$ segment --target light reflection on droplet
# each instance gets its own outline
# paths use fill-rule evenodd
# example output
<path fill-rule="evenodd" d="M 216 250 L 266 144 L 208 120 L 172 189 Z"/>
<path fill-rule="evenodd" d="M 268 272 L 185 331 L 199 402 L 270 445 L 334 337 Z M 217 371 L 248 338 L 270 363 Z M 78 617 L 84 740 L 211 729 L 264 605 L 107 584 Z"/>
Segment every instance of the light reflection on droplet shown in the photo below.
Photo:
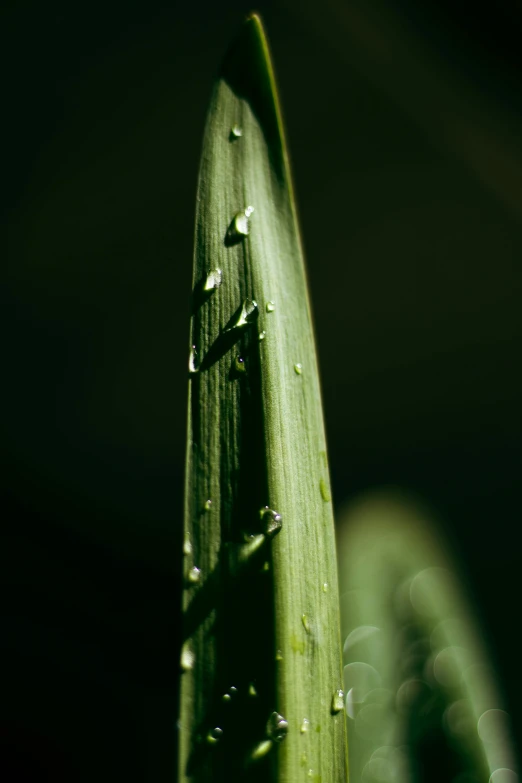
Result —
<path fill-rule="evenodd" d="M 261 508 L 259 514 L 262 525 L 262 530 L 264 534 L 270 537 L 273 537 L 281 531 L 282 527 L 282 515 L 275 510 L 266 506 Z"/>
<path fill-rule="evenodd" d="M 185 643 L 182 648 L 181 655 L 181 659 L 180 663 L 183 671 L 189 671 L 193 668 L 195 661 L 195 656 L 193 651 L 190 647 L 188 643 Z"/>
<path fill-rule="evenodd" d="M 221 286 L 222 282 L 222 271 L 219 267 L 208 271 L 206 279 L 204 285 L 203 290 L 206 292 L 210 292 L 215 290 Z"/>
<path fill-rule="evenodd" d="M 280 742 L 284 740 L 288 734 L 289 726 L 288 721 L 281 715 L 275 711 L 271 713 L 271 714 L 267 723 L 266 731 L 268 736 L 275 742 Z"/>
<path fill-rule="evenodd" d="M 506 768 L 499 768 L 494 771 L 491 775 L 489 779 L 489 783 L 518 783 L 518 776 L 513 770 Z"/>
<path fill-rule="evenodd" d="M 195 374 L 199 371 L 198 362 L 198 353 L 195 345 L 192 345 L 190 350 L 188 364 L 189 374 Z"/>
<path fill-rule="evenodd" d="M 496 709 L 491 709 L 484 712 L 480 717 L 477 724 L 477 729 L 480 737 L 484 743 L 490 743 L 498 745 L 505 744 L 509 736 L 509 716 L 504 710 Z"/>
<path fill-rule="evenodd" d="M 211 730 L 207 736 L 207 740 L 210 744 L 214 744 L 218 742 L 223 735 L 223 729 L 217 727 Z"/>
<path fill-rule="evenodd" d="M 346 652 L 359 642 L 365 640 L 380 630 L 376 626 L 364 625 L 363 626 L 359 626 L 351 631 L 346 638 L 343 647 L 343 651 Z"/>
<path fill-rule="evenodd" d="M 192 552 L 192 544 L 190 538 L 190 536 L 187 531 L 184 538 L 183 549 L 183 554 L 186 555 L 190 555 Z"/>
<path fill-rule="evenodd" d="M 346 665 L 343 670 L 344 678 L 345 690 L 355 688 L 360 695 L 361 701 L 368 692 L 381 685 L 381 677 L 375 668 L 364 662 L 353 662 Z"/>
<path fill-rule="evenodd" d="M 412 579 L 410 587 L 410 601 L 415 611 L 419 614 L 426 617 L 434 617 L 438 615 L 439 596 L 448 590 L 453 581 L 453 575 L 446 569 L 438 567 L 431 567 L 421 571 Z"/>
<path fill-rule="evenodd" d="M 433 674 L 438 683 L 446 687 L 455 687 L 459 684 L 463 671 L 470 662 L 468 653 L 464 648 L 453 646 L 442 649 L 436 656 L 433 663 Z"/>
<path fill-rule="evenodd" d="M 188 575 L 188 581 L 193 584 L 195 584 L 199 582 L 201 578 L 201 571 L 202 570 L 195 566 L 189 570 Z"/>
<path fill-rule="evenodd" d="M 345 695 L 343 689 L 338 689 L 333 692 L 331 703 L 331 711 L 334 715 L 344 709 L 345 704 L 344 703 L 345 699 Z"/>
<path fill-rule="evenodd" d="M 253 760 L 257 760 L 261 758 L 267 754 L 271 749 L 273 745 L 271 740 L 265 740 L 257 745 L 252 752 L 251 757 Z"/>

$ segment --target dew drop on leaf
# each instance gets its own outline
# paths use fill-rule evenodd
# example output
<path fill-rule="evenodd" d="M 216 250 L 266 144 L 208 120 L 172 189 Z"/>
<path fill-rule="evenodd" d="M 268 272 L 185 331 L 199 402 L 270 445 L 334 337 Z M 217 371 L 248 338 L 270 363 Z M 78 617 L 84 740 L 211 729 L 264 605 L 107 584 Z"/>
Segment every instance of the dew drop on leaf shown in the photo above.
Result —
<path fill-rule="evenodd" d="M 190 570 L 188 574 L 188 581 L 193 584 L 195 584 L 199 582 L 201 578 L 201 569 L 195 566 L 190 569 Z"/>
<path fill-rule="evenodd" d="M 214 744 L 218 742 L 222 737 L 224 732 L 220 727 L 216 727 L 209 732 L 207 736 L 207 740 L 210 744 Z"/>
<path fill-rule="evenodd" d="M 260 510 L 260 517 L 262 524 L 262 531 L 266 536 L 272 537 L 279 533 L 282 527 L 282 516 L 276 511 L 266 506 Z"/>
<path fill-rule="evenodd" d="M 205 512 L 209 512 L 211 509 L 212 505 L 212 501 L 211 499 L 207 499 L 204 504 L 203 509 Z"/>
<path fill-rule="evenodd" d="M 307 718 L 303 719 L 300 729 L 301 734 L 308 732 L 310 726 L 310 722 Z"/>
<path fill-rule="evenodd" d="M 308 616 L 304 613 L 301 618 L 303 626 L 307 634 L 309 634 L 311 629 L 310 630 L 310 625 Z"/>
<path fill-rule="evenodd" d="M 239 373 L 244 373 L 246 372 L 246 368 L 244 360 L 241 356 L 237 356 L 234 363 L 235 370 Z"/>
<path fill-rule="evenodd" d="M 319 485 L 321 496 L 324 502 L 331 502 L 331 496 L 326 482 L 324 478 L 320 478 Z"/>
<path fill-rule="evenodd" d="M 258 335 L 258 339 L 259 341 L 263 341 L 264 340 L 266 336 L 266 332 L 265 331 L 261 331 Z"/>
<path fill-rule="evenodd" d="M 269 313 L 273 312 L 275 309 L 275 303 L 272 301 L 268 301 L 266 304 L 266 312 Z"/>
<path fill-rule="evenodd" d="M 194 653 L 188 644 L 189 643 L 185 643 L 182 648 L 180 662 L 181 667 L 183 671 L 189 671 L 194 667 L 195 657 Z"/>
<path fill-rule="evenodd" d="M 236 213 L 234 216 L 227 232 L 227 236 L 230 241 L 236 242 L 249 234 L 250 228 L 249 219 L 254 211 L 254 207 L 249 206 L 244 210 Z"/>
<path fill-rule="evenodd" d="M 254 322 L 257 318 L 259 314 L 258 306 L 255 300 L 245 299 L 238 317 L 235 323 L 225 331 L 231 331 L 234 329 L 242 328 Z"/>
<path fill-rule="evenodd" d="M 296 363 L 294 366 L 294 370 L 297 375 L 301 375 L 303 370 L 302 365 L 301 363 Z"/>
<path fill-rule="evenodd" d="M 188 363 L 189 373 L 193 374 L 197 373 L 199 369 L 198 364 L 198 356 L 196 346 L 192 345 L 189 355 L 189 359 Z"/>
<path fill-rule="evenodd" d="M 271 749 L 273 745 L 272 740 L 265 740 L 258 744 L 254 749 L 251 755 L 252 760 L 257 760 L 261 758 L 267 754 Z"/>
<path fill-rule="evenodd" d="M 331 707 L 331 711 L 334 715 L 339 712 L 343 709 L 344 705 L 344 691 L 341 689 L 337 689 L 333 694 L 332 698 Z"/>
<path fill-rule="evenodd" d="M 288 723 L 284 717 L 275 711 L 271 713 L 271 714 L 267 723 L 266 731 L 268 736 L 275 742 L 282 742 L 287 736 L 289 727 Z"/>
<path fill-rule="evenodd" d="M 189 534 L 187 533 L 186 533 L 184 538 L 183 549 L 183 554 L 186 555 L 190 555 L 192 552 L 192 545 Z"/>
<path fill-rule="evenodd" d="M 237 124 L 236 124 L 231 128 L 230 135 L 230 140 L 233 141 L 238 139 L 242 136 L 243 132 L 241 127 Z"/>
<path fill-rule="evenodd" d="M 208 271 L 206 280 L 204 286 L 204 291 L 207 292 L 215 290 L 221 286 L 222 282 L 222 271 L 219 267 Z"/>

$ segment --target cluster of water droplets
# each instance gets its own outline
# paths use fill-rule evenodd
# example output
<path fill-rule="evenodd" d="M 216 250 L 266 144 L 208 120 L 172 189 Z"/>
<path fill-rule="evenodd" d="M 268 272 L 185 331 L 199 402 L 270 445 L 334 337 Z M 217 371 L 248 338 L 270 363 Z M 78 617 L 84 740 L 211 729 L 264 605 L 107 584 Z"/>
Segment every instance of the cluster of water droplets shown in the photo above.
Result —
<path fill-rule="evenodd" d="M 401 583 L 396 590 L 393 600 L 396 624 L 381 628 L 374 625 L 359 625 L 351 630 L 344 642 L 344 654 L 350 660 L 344 668 L 347 713 L 353 760 L 366 757 L 366 764 L 355 773 L 370 783 L 408 783 L 411 779 L 411 751 L 408 745 L 408 726 L 433 725 L 433 721 L 442 721 L 442 729 L 451 747 L 461 748 L 468 765 L 477 763 L 477 737 L 482 744 L 483 757 L 487 760 L 490 783 L 513 783 L 517 781 L 516 765 L 511 753 L 509 716 L 497 702 L 488 683 L 494 682 L 494 675 L 483 663 L 471 629 L 462 618 L 455 616 L 441 620 L 438 599 L 442 592 L 451 595 L 453 575 L 443 568 L 427 568 Z M 396 650 L 396 661 L 391 667 L 380 651 Z M 482 779 L 477 767 L 468 780 Z M 361 607 L 365 601 L 359 597 Z"/>

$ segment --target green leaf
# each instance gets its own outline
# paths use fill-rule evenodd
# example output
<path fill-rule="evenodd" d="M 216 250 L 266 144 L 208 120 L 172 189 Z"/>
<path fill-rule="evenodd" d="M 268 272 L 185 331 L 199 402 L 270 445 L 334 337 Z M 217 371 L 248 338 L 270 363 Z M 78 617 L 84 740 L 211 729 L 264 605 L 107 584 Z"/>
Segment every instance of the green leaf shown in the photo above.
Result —
<path fill-rule="evenodd" d="M 204 138 L 197 198 L 194 263 L 194 297 L 192 317 L 185 518 L 185 573 L 180 730 L 180 780 L 209 781 L 263 780 L 338 783 L 347 779 L 347 757 L 343 706 L 336 554 L 319 381 L 301 246 L 280 114 L 267 44 L 258 16 L 248 18 L 225 59 L 211 101 Z"/>

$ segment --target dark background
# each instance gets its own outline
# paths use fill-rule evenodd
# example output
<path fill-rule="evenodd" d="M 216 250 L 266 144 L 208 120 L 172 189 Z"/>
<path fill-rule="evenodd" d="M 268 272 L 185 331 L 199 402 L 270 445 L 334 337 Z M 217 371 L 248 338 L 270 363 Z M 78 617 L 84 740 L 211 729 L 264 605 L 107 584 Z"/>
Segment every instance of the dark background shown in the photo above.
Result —
<path fill-rule="evenodd" d="M 6 275 L 2 290 L 3 340 L 1 601 L 0 772 L 8 780 L 171 782 L 177 701 L 180 554 L 188 329 L 194 201 L 202 132 L 212 81 L 222 53 L 250 4 L 243 2 L 21 2 L 2 4 L 2 253 Z M 487 635 L 519 740 L 522 735 L 522 677 L 519 663 L 521 468 L 522 228 L 522 4 L 501 0 L 485 9 L 463 0 L 322 0 L 258 2 L 265 21 L 280 87 L 307 258 L 320 361 L 336 507 L 363 490 L 389 482 L 415 491 L 436 511 L 457 555 Z"/>

